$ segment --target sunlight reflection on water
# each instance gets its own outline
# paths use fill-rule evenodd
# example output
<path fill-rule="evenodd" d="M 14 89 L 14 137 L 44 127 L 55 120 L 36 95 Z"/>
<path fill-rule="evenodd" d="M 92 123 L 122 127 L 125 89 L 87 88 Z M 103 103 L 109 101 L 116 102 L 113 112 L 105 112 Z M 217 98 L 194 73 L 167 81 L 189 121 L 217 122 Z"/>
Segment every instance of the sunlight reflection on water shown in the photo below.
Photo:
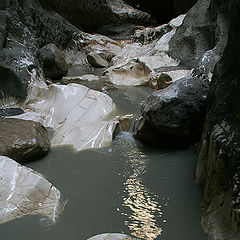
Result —
<path fill-rule="evenodd" d="M 125 196 L 123 196 L 123 206 L 128 207 L 131 211 L 131 213 L 122 213 L 128 216 L 129 220 L 125 221 L 125 225 L 130 229 L 131 235 L 139 239 L 152 240 L 156 239 L 163 231 L 161 227 L 157 224 L 157 220 L 162 217 L 163 213 L 162 213 L 160 204 L 156 199 L 160 198 L 155 194 L 151 193 L 147 187 L 143 184 L 142 177 L 145 173 L 149 160 L 147 156 L 139 149 L 134 146 L 124 153 L 124 155 L 127 159 L 125 163 L 125 183 L 124 181 L 125 189 Z"/>

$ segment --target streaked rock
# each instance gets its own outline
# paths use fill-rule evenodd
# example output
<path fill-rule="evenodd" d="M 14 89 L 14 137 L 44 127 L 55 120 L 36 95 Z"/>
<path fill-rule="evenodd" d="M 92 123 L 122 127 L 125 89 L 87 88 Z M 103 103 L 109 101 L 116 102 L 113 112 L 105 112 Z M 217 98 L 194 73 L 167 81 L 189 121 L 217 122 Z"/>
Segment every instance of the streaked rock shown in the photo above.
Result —
<path fill-rule="evenodd" d="M 54 222 L 55 222 L 61 213 L 64 207 L 65 203 L 58 189 L 57 189 L 41 175 L 26 167 L 20 165 L 15 161 L 9 158 L 4 156 L 0 156 L 0 189 L 1 187 L 0 196 L 0 224 L 26 215 L 38 215 L 47 217 Z"/>
<path fill-rule="evenodd" d="M 40 88 L 34 85 L 30 95 L 26 102 L 26 113 L 18 116 L 15 118 L 28 119 L 40 122 L 46 127 L 51 127 L 54 131 L 51 141 L 52 146 L 67 145 L 71 145 L 78 151 L 83 149 L 104 147 L 112 144 L 112 136 L 116 123 L 116 122 L 110 119 L 108 120 L 105 118 L 115 109 L 115 105 L 110 97 L 103 93 L 92 90 L 84 86 L 77 84 L 60 85 L 52 84 L 51 85 Z"/>

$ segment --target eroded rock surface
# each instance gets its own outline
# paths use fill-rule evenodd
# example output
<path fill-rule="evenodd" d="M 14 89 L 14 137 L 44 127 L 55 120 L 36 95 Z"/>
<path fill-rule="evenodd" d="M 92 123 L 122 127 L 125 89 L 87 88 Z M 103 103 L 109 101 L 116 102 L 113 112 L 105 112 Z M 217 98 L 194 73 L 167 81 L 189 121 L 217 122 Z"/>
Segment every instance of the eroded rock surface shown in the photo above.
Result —
<path fill-rule="evenodd" d="M 115 109 L 115 105 L 110 97 L 103 93 L 92 90 L 84 86 L 77 84 L 60 85 L 52 84 L 48 86 L 45 85 L 41 88 L 37 87 L 32 89 L 32 93 L 27 100 L 26 105 L 27 109 L 23 115 L 15 116 L 18 118 L 34 120 L 41 123 L 46 127 L 51 127 L 54 131 L 51 141 L 52 146 L 65 145 L 71 145 L 78 151 L 83 149 L 103 147 L 111 144 L 113 132 L 115 128 L 116 122 L 112 120 L 108 120 L 107 116 Z"/>
<path fill-rule="evenodd" d="M 64 207 L 65 203 L 58 189 L 57 189 L 43 177 L 39 174 L 28 168 L 20 165 L 15 161 L 9 158 L 4 156 L 0 156 L 0 190 L 0 224 L 26 215 L 36 215 L 45 216 L 54 222 L 55 222 L 61 213 Z"/>
<path fill-rule="evenodd" d="M 15 160 L 20 163 L 36 160 L 40 158 L 45 156 L 48 152 L 50 147 L 50 143 L 48 137 L 48 133 L 46 129 L 40 123 L 18 119 L 14 119 L 8 118 L 0 121 L 0 155 L 7 156 Z"/>
<path fill-rule="evenodd" d="M 222 9 L 225 14 L 223 20 L 229 24 L 229 33 L 224 37 L 228 38 L 228 43 L 223 55 L 216 67 L 213 75 L 208 98 L 207 114 L 201 143 L 199 148 L 197 172 L 196 173 L 196 180 L 203 185 L 204 190 L 203 207 L 203 216 L 202 223 L 207 234 L 210 240 L 215 240 L 224 239 L 235 240 L 240 239 L 240 166 L 240 145 L 240 137 L 239 133 L 240 125 L 239 105 L 240 77 L 239 65 L 240 61 L 240 55 L 236 51 L 240 46 L 240 27 L 239 23 L 240 5 L 239 1 L 230 1 L 228 2 L 211 0 L 211 6 L 216 10 L 220 8 L 217 12 L 220 14 Z"/>

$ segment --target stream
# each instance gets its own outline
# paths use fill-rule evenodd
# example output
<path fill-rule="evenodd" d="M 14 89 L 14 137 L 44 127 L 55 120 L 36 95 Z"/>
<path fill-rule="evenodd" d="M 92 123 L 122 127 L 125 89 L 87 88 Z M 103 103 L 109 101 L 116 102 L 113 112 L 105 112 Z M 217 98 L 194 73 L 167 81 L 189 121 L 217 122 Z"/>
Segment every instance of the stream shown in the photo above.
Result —
<path fill-rule="evenodd" d="M 53 148 L 45 158 L 39 161 L 28 163 L 27 166 L 42 174 L 59 189 L 67 201 L 65 208 L 57 222 L 53 225 L 46 217 L 28 216 L 0 225 L 1 239 L 36 240 L 40 239 L 63 240 L 85 240 L 95 235 L 108 232 L 124 233 L 139 239 L 152 240 L 201 240 L 206 239 L 201 226 L 201 202 L 202 198 L 200 187 L 194 183 L 194 170 L 196 162 L 194 150 L 190 148 L 173 150 L 160 149 L 148 146 L 134 139 L 130 133 L 122 132 L 115 137 L 111 147 L 99 149 L 87 150 L 76 152 L 69 146 Z M 133 114 L 137 118 L 140 114 L 140 104 L 153 90 L 141 87 L 118 87 L 118 90 L 113 90 L 108 92 L 115 102 L 117 107 L 116 114 L 120 115 Z M 92 82 L 85 84 L 92 88 L 97 88 L 96 83 Z M 75 75 L 77 70 L 71 69 L 70 74 Z"/>

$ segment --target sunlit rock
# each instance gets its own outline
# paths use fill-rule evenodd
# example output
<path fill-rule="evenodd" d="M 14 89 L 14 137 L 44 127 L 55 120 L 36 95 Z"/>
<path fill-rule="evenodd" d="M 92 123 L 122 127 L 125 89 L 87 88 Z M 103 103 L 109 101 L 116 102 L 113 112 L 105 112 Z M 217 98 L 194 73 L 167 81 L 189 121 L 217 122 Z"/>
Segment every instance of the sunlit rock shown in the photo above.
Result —
<path fill-rule="evenodd" d="M 102 147 L 110 145 L 112 141 L 112 136 L 116 123 L 115 121 L 106 119 L 107 116 L 115 109 L 115 105 L 110 97 L 103 93 L 92 90 L 84 86 L 77 84 L 60 85 L 52 84 L 48 86 L 36 87 L 34 84 L 30 95 L 26 102 L 26 112 L 22 115 L 17 116 L 17 118 L 28 119 L 40 122 L 46 127 L 52 128 L 54 131 L 51 141 L 52 146 L 65 145 L 72 145 L 77 150 Z"/>
<path fill-rule="evenodd" d="M 0 223 L 2 223 L 21 217 L 25 215 L 39 215 L 47 217 L 54 222 L 55 222 L 61 213 L 63 209 L 65 204 L 58 189 L 57 189 L 42 176 L 36 172 L 26 167 L 20 165 L 16 162 L 8 157 L 0 156 L 0 189 L 1 187 L 0 195 Z"/>
<path fill-rule="evenodd" d="M 107 240 L 105 239 L 110 240 L 137 240 L 134 238 L 132 238 L 124 234 L 114 233 L 104 233 L 106 234 L 101 234 L 90 238 L 86 240 Z"/>
<path fill-rule="evenodd" d="M 128 62 L 124 64 L 120 65 L 110 68 L 104 72 L 104 77 L 114 84 L 118 85 L 135 86 L 143 85 L 144 83 L 148 82 L 149 75 L 151 74 L 152 70 L 146 65 L 142 62 L 137 59 L 133 59 Z"/>

